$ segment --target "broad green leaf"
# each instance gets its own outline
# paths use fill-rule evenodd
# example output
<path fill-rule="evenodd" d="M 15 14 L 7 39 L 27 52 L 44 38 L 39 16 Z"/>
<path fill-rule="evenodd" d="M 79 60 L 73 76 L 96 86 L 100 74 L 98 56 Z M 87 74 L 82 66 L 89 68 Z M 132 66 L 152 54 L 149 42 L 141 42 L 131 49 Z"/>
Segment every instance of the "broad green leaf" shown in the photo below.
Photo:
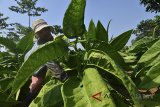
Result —
<path fill-rule="evenodd" d="M 0 76 L 1 76 L 5 74 L 16 75 L 16 71 L 13 71 L 9 70 L 9 67 L 7 71 L 7 69 L 5 70 L 6 69 L 2 70 L 1 71 L 1 66 L 0 68 L 1 72 L 0 70 Z"/>
<path fill-rule="evenodd" d="M 64 103 L 64 107 L 76 107 L 76 103 L 83 104 L 84 101 L 82 101 L 86 99 L 86 97 L 83 97 L 84 92 L 83 94 L 82 89 L 83 88 L 80 80 L 76 77 L 70 77 L 62 86 L 62 96 Z M 87 105 L 87 100 L 86 103 Z M 81 107 L 80 105 L 79 107 Z M 81 102 L 78 102 L 79 101 Z"/>
<path fill-rule="evenodd" d="M 93 41 L 90 43 L 90 48 L 88 49 L 94 49 L 101 50 L 105 52 L 112 52 L 112 51 L 109 45 L 105 42 L 97 40 Z"/>
<path fill-rule="evenodd" d="M 12 69 L 8 68 L 7 68 L 0 66 L 0 76 L 5 75 L 3 74 L 8 74 L 15 75 L 16 73 L 16 71 L 12 71 Z"/>
<path fill-rule="evenodd" d="M 50 81 L 43 86 L 43 87 L 36 98 L 33 100 L 29 106 L 30 107 L 58 107 L 63 106 L 63 101 L 61 93 L 61 86 L 62 84 L 57 82 L 57 83 L 53 80 Z"/>
<path fill-rule="evenodd" d="M 121 67 L 122 66 L 117 65 L 117 63 L 107 54 L 101 51 L 95 50 L 90 50 L 88 53 L 88 61 L 87 65 L 94 66 L 98 67 L 109 73 L 110 73 L 120 79 L 125 87 L 128 91 L 135 105 L 135 107 L 140 107 L 141 105 L 139 99 L 137 97 L 138 91 L 136 86 L 130 78 Z"/>
<path fill-rule="evenodd" d="M 127 66 L 125 62 L 124 61 L 123 57 L 117 52 L 111 52 L 113 53 L 109 52 L 105 52 L 106 54 L 116 62 L 116 64 L 120 66 L 124 69 L 126 69 L 126 65 Z"/>
<path fill-rule="evenodd" d="M 159 39 L 154 39 L 147 37 L 145 37 L 139 40 L 134 42 L 129 49 L 129 52 L 133 52 L 146 51 Z"/>
<path fill-rule="evenodd" d="M 108 44 L 105 42 L 97 40 L 93 41 L 91 41 L 90 46 L 89 50 L 90 49 L 95 49 L 100 50 L 106 52 L 113 52 Z"/>
<path fill-rule="evenodd" d="M 5 79 L 1 79 L 0 82 L 0 91 L 6 91 L 9 87 L 14 79 L 15 78 L 3 78 Z"/>
<path fill-rule="evenodd" d="M 63 40 L 59 39 L 59 41 L 57 38 L 57 40 L 50 42 L 46 43 L 46 44 L 41 46 L 38 50 L 31 54 L 27 60 L 23 63 L 18 72 L 12 86 L 12 91 L 11 95 L 12 95 L 18 91 L 24 84 L 28 79 L 35 71 L 37 69 L 42 65 L 46 63 L 48 61 L 55 60 L 64 56 L 67 55 L 68 51 L 68 49 L 67 45 Z"/>
<path fill-rule="evenodd" d="M 110 44 L 112 50 L 118 51 L 122 49 L 127 43 L 131 36 L 132 32 L 132 30 L 128 30 L 130 31 L 127 31 L 123 33 L 114 39 Z"/>
<path fill-rule="evenodd" d="M 126 66 L 126 62 L 125 64 L 123 57 L 116 51 L 112 50 L 112 48 L 107 44 L 103 42 L 95 41 L 97 42 L 94 42 L 92 47 L 89 49 L 94 49 L 102 51 L 109 55 L 115 62 L 116 60 L 116 63 L 123 67 L 125 70 Z"/>
<path fill-rule="evenodd" d="M 100 75 L 96 69 L 92 68 L 89 68 L 84 70 L 84 75 L 82 81 L 75 77 L 70 78 L 66 81 L 62 87 L 62 94 L 64 102 L 64 107 L 115 107 L 114 101 L 113 101 L 109 91 L 108 88 Z M 95 95 L 98 94 L 97 96 Z"/>
<path fill-rule="evenodd" d="M 160 67 L 160 62 L 158 63 L 154 66 L 150 68 L 150 69 L 146 74 L 145 76 L 142 80 L 142 81 L 139 86 L 140 88 L 149 89 L 156 87 L 158 87 L 160 84 L 160 71 L 159 73 Z"/>
<path fill-rule="evenodd" d="M 31 32 L 29 33 L 27 34 L 29 35 L 24 36 L 19 42 L 17 45 L 17 47 L 16 48 L 20 51 L 18 52 L 25 53 L 27 51 L 29 51 L 27 50 L 31 48 L 33 44 L 33 40 L 34 34 L 35 33 Z"/>
<path fill-rule="evenodd" d="M 7 38 L 1 37 L 0 38 L 0 44 L 4 45 L 4 46 L 10 50 L 11 52 L 15 52 L 16 44 L 11 40 Z"/>
<path fill-rule="evenodd" d="M 65 13 L 63 21 L 63 29 L 64 33 L 67 37 L 71 39 L 72 38 L 78 37 L 83 35 L 82 34 L 85 32 L 84 17 L 84 13 L 86 4 L 86 0 L 71 0 L 71 2 Z"/>
<path fill-rule="evenodd" d="M 159 93 L 155 93 L 157 94 L 152 97 L 150 98 L 152 99 L 146 99 L 142 100 L 142 104 L 143 103 L 145 107 L 160 107 L 160 101 L 159 103 L 160 98 L 160 94 Z"/>
<path fill-rule="evenodd" d="M 139 63 L 144 63 L 146 67 L 147 66 L 152 66 L 159 62 L 160 58 L 160 40 L 159 40 L 151 46 L 142 56 L 138 62 Z"/>
<path fill-rule="evenodd" d="M 94 23 L 93 20 L 91 20 L 89 25 L 88 32 L 86 35 L 86 39 L 89 40 L 91 39 L 92 40 L 96 39 L 96 28 Z"/>
<path fill-rule="evenodd" d="M 142 69 L 138 70 L 136 71 L 138 71 L 135 75 L 135 77 L 142 77 L 143 78 L 150 69 L 150 67 L 142 67 Z M 135 67 L 135 69 L 136 69 L 136 68 Z"/>
<path fill-rule="evenodd" d="M 148 62 L 145 63 L 145 66 L 148 67 L 154 66 L 155 64 L 159 63 L 160 59 L 160 55 L 158 55 L 152 59 Z"/>
<path fill-rule="evenodd" d="M 0 54 L 0 62 L 3 61 L 3 55 L 1 51 Z"/>
<path fill-rule="evenodd" d="M 77 66 L 79 62 L 78 61 L 77 55 L 75 53 L 73 54 L 74 53 L 69 53 L 68 56 L 67 61 L 65 63 L 67 66 L 68 67 L 72 69 L 75 69 Z"/>
<path fill-rule="evenodd" d="M 145 53 L 142 56 L 138 63 L 139 63 L 145 66 L 145 67 L 147 67 L 147 68 L 151 68 L 152 66 L 155 66 L 156 64 L 159 63 L 159 60 L 160 60 L 160 51 L 157 50 L 157 52 L 154 53 L 151 52 L 153 50 L 154 51 L 154 49 L 153 48 L 149 48 L 149 50 Z M 148 59 L 147 59 L 147 56 L 148 56 Z M 149 52 L 147 53 L 147 52 Z M 143 60 L 145 60 L 143 61 Z M 142 61 L 142 62 L 141 61 Z M 144 61 L 145 61 L 145 62 Z"/>
<path fill-rule="evenodd" d="M 152 101 L 152 99 L 147 99 L 149 100 L 142 100 L 142 104 L 143 102 L 144 107 L 160 107 L 160 105 L 159 101 L 155 102 L 157 101 Z"/>
<path fill-rule="evenodd" d="M 84 87 L 87 94 L 87 95 L 92 97 L 90 97 L 91 101 L 91 105 L 92 104 L 96 107 L 98 106 L 103 107 L 115 107 L 114 100 L 113 100 L 110 92 L 106 84 L 100 75 L 98 71 L 94 68 L 88 68 L 84 70 L 84 75 L 82 80 L 83 86 Z M 100 92 L 101 94 L 99 98 L 102 101 L 100 102 L 93 98 L 94 97 L 92 96 L 98 93 Z"/>
<path fill-rule="evenodd" d="M 108 44 L 108 33 L 103 26 L 100 21 L 98 21 L 97 26 L 96 34 L 96 38 L 101 41 L 103 41 Z"/>
<path fill-rule="evenodd" d="M 61 94 L 61 84 L 58 85 L 49 90 L 47 91 L 49 92 L 45 93 L 41 100 L 42 107 L 56 107 L 63 106 L 63 100 Z"/>
<path fill-rule="evenodd" d="M 116 105 L 120 107 L 131 107 L 125 103 L 124 103 L 123 99 L 124 100 L 117 92 L 118 91 L 113 90 L 112 89 L 111 94 L 114 100 Z"/>
<path fill-rule="evenodd" d="M 13 99 L 9 99 L 7 100 L 8 95 L 4 93 L 0 92 L 0 98 L 1 96 L 0 101 L 0 106 L 3 107 L 11 107 L 16 104 L 19 102 L 17 101 L 16 101 Z"/>

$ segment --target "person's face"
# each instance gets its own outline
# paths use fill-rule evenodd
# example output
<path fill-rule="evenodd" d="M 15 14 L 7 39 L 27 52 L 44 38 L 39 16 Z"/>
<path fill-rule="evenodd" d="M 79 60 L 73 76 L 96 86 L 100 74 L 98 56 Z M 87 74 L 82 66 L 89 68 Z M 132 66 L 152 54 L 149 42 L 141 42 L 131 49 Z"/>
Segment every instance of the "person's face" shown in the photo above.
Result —
<path fill-rule="evenodd" d="M 49 27 L 45 27 L 47 28 L 44 28 L 36 33 L 37 36 L 38 34 L 38 39 L 47 39 L 51 37 L 52 35 L 51 36 L 51 31 Z"/>

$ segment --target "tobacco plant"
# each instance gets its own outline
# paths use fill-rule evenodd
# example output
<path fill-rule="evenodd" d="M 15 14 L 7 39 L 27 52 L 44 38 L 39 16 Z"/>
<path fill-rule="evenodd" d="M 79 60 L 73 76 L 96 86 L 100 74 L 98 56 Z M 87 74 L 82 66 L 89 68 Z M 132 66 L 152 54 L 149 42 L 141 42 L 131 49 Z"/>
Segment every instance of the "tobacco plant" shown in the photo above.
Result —
<path fill-rule="evenodd" d="M 28 107 L 117 107 L 139 107 L 148 106 L 149 101 L 143 100 L 140 95 L 139 89 L 142 88 L 148 89 L 159 86 L 159 73 L 158 75 L 159 65 L 158 61 L 159 59 L 159 41 L 153 44 L 156 40 L 148 43 L 150 43 L 149 47 L 140 54 L 140 56 L 136 56 L 137 51 L 133 52 L 137 49 L 141 50 L 138 44 L 128 49 L 134 53 L 131 57 L 121 51 L 124 47 L 128 41 L 132 33 L 132 30 L 129 30 L 110 40 L 108 33 L 110 22 L 109 23 L 106 30 L 105 28 L 99 20 L 96 25 L 92 19 L 87 30 L 84 23 L 84 17 L 86 2 L 86 0 L 72 0 L 68 7 L 65 13 L 63 21 L 63 29 L 64 35 L 56 37 L 54 41 L 49 42 L 41 46 L 30 55 L 27 60 L 26 60 L 18 65 L 21 66 L 17 68 L 16 76 L 12 76 L 14 77 L 12 82 L 10 82 L 8 95 L 4 97 L 6 99 L 0 101 L 4 101 L 8 102 L 13 101 L 16 103 L 23 103 L 21 102 L 17 102 L 15 99 L 21 96 L 21 93 L 24 88 L 32 75 L 41 65 L 51 60 L 59 61 L 64 70 L 70 76 L 65 82 L 61 82 L 53 77 L 49 74 L 47 74 L 44 85 L 38 95 L 31 103 Z M 129 58 L 133 58 L 132 62 L 134 62 L 134 64 L 127 62 Z M 134 74 L 128 75 L 128 70 L 134 71 Z M 140 74 L 137 78 L 138 73 L 143 74 L 143 79 Z M 158 105 L 158 100 L 155 104 L 151 103 L 154 105 Z M 146 69 L 147 67 L 147 73 L 143 73 Z M 154 96 L 154 99 L 159 97 L 158 96 Z M 24 57 L 26 50 L 22 55 Z M 19 45 L 21 46 L 25 44 Z"/>

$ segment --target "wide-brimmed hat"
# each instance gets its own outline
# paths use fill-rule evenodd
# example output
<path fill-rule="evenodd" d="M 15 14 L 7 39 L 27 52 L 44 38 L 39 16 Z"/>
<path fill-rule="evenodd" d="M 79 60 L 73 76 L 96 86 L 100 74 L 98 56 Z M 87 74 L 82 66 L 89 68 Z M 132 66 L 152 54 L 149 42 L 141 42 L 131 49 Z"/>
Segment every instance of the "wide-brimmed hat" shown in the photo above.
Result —
<path fill-rule="evenodd" d="M 38 19 L 36 20 L 32 23 L 32 28 L 34 31 L 34 33 L 36 33 L 44 28 L 49 27 L 51 30 L 52 32 L 54 29 L 52 26 L 48 25 L 46 21 L 43 19 Z"/>

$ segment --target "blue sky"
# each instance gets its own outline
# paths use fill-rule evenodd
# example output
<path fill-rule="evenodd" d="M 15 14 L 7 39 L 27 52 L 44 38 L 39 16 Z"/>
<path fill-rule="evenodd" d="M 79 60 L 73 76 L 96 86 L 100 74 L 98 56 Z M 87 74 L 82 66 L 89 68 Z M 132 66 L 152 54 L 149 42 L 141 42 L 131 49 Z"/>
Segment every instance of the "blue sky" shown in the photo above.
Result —
<path fill-rule="evenodd" d="M 93 19 L 93 20 L 96 24 L 99 19 L 106 28 L 109 21 L 109 20 L 113 20 L 112 21 L 110 25 L 109 32 L 110 38 L 113 34 L 113 37 L 117 36 L 122 33 L 130 29 L 135 29 L 138 23 L 143 20 L 148 19 L 154 18 L 155 14 L 154 13 L 146 12 L 145 13 L 145 9 L 142 4 L 141 6 L 139 3 L 139 0 L 85 0 L 87 1 L 86 5 L 85 16 L 85 24 L 87 28 L 91 19 Z M 33 17 L 31 18 L 31 22 L 38 18 L 42 18 L 46 20 L 50 25 L 62 25 L 64 14 L 71 0 L 39 0 L 39 3 L 38 1 L 37 6 L 41 6 L 47 8 L 48 10 L 47 12 L 42 14 L 42 16 L 38 17 Z M 26 26 L 28 26 L 28 19 L 27 15 L 24 15 L 18 14 L 9 10 L 8 7 L 12 5 L 16 5 L 15 1 L 13 0 L 0 0 L 0 12 L 4 13 L 6 17 L 7 16 L 9 16 L 11 18 L 7 21 L 10 22 L 17 22 L 22 24 Z M 130 40 L 134 38 L 134 36 L 132 36 L 132 38 Z"/>

